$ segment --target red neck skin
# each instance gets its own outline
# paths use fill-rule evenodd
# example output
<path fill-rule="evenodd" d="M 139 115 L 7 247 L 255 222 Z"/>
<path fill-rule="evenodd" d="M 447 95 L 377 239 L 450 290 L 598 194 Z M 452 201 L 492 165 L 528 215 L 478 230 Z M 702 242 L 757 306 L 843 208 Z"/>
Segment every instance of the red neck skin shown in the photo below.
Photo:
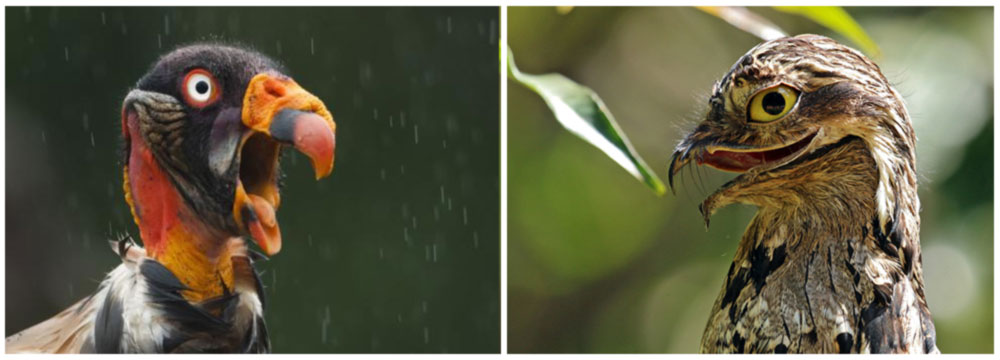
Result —
<path fill-rule="evenodd" d="M 125 170 L 125 192 L 148 256 L 158 261 L 174 273 L 190 290 L 183 293 L 188 300 L 195 302 L 223 295 L 224 290 L 219 280 L 225 283 L 227 288 L 232 288 L 233 277 L 229 243 L 230 237 L 221 234 L 200 221 L 198 216 L 186 204 L 166 173 L 158 163 L 139 133 L 136 114 L 128 113 L 123 122 L 130 146 L 128 164 Z"/>

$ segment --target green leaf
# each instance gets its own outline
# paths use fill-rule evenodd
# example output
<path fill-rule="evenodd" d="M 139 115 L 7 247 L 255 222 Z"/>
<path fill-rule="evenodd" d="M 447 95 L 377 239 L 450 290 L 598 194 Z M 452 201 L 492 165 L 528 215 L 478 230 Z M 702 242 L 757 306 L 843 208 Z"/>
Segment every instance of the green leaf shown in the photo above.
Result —
<path fill-rule="evenodd" d="M 833 31 L 850 40 L 861 48 L 863 52 L 876 59 L 881 57 L 880 49 L 864 30 L 842 7 L 832 6 L 775 6 L 774 9 L 787 13 L 803 16 Z M 786 36 L 782 30 L 768 20 L 742 7 L 710 6 L 698 6 L 697 8 L 707 13 L 717 17 L 744 31 L 767 41 Z"/>
<path fill-rule="evenodd" d="M 881 53 L 879 48 L 875 42 L 871 39 L 860 25 L 841 7 L 829 6 L 776 6 L 775 9 L 788 13 L 797 14 L 808 18 L 817 23 L 834 31 L 850 40 L 859 46 L 863 52 L 876 59 L 881 57 Z"/>
<path fill-rule="evenodd" d="M 521 73 L 516 66 L 512 51 L 508 48 L 508 65 L 513 78 L 542 97 L 561 125 L 571 132 L 602 151 L 631 174 L 654 190 L 658 196 L 665 193 L 665 187 L 663 183 L 636 152 L 615 121 L 612 115 L 603 102 L 593 90 L 576 83 L 562 75 L 556 73 L 537 75 Z"/>

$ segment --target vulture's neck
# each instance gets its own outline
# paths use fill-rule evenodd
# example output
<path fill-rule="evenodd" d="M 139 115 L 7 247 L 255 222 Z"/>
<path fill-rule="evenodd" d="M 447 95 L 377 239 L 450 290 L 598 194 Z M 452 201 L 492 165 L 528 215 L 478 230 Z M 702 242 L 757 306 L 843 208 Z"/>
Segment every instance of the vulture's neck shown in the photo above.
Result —
<path fill-rule="evenodd" d="M 231 257 L 234 251 L 229 236 L 213 230 L 202 222 L 192 209 L 187 205 L 165 172 L 156 162 L 152 153 L 137 136 L 132 136 L 128 165 L 124 171 L 124 185 L 126 198 L 132 210 L 134 219 L 139 228 L 142 241 L 149 256 L 164 265 L 188 288 L 183 294 L 189 301 L 196 302 L 221 296 L 232 287 L 234 281 Z"/>

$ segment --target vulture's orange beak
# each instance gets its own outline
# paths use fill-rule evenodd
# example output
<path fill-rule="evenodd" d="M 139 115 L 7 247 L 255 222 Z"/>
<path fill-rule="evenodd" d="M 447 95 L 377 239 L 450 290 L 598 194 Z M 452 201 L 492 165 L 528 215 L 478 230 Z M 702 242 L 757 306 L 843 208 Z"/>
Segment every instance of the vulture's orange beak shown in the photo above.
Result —
<path fill-rule="evenodd" d="M 280 75 L 262 73 L 253 77 L 248 86 L 244 98 L 242 112 L 242 123 L 252 130 L 241 139 L 240 172 L 233 205 L 233 215 L 237 224 L 248 232 L 267 255 L 274 255 L 281 250 L 281 236 L 275 213 L 281 202 L 276 183 L 278 155 L 282 144 L 290 145 L 310 158 L 315 172 L 316 180 L 329 175 L 334 165 L 335 136 L 336 126 L 330 113 L 318 98 L 303 89 L 291 79 Z"/>

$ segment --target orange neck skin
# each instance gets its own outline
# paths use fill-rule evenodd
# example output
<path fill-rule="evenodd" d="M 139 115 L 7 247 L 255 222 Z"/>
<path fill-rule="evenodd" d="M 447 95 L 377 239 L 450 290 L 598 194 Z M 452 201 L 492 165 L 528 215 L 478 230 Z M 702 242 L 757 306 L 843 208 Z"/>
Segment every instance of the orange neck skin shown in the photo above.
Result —
<path fill-rule="evenodd" d="M 220 296 L 224 293 L 223 282 L 229 290 L 233 285 L 232 249 L 229 245 L 230 237 L 211 230 L 208 226 L 201 222 L 193 210 L 188 207 L 169 178 L 156 161 L 152 153 L 142 140 L 134 113 L 127 116 L 127 134 L 126 141 L 130 141 L 130 152 L 127 166 L 124 171 L 124 187 L 126 199 L 130 206 L 148 256 L 158 261 L 173 273 L 189 290 L 182 293 L 189 301 L 198 302 Z"/>

